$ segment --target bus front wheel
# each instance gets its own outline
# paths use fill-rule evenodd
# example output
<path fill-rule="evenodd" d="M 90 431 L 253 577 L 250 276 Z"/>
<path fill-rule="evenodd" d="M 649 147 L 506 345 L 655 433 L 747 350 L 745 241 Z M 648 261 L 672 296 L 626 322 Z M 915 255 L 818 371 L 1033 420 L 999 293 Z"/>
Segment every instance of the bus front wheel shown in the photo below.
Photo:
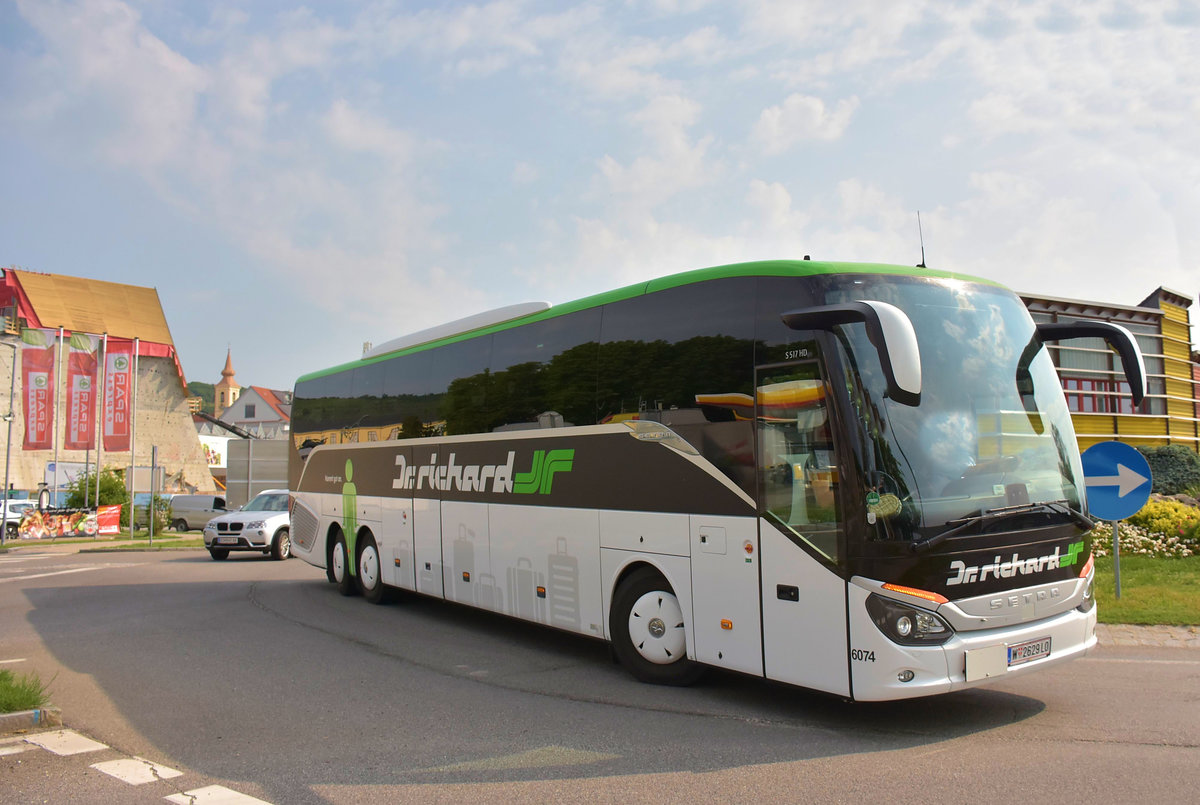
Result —
<path fill-rule="evenodd" d="M 610 615 L 610 630 L 614 651 L 619 661 L 640 681 L 655 684 L 682 686 L 692 684 L 703 674 L 703 667 L 687 658 L 685 627 L 681 607 L 670 586 L 660 574 L 649 568 L 642 568 L 633 573 L 618 585 Z"/>
<path fill-rule="evenodd" d="M 339 592 L 345 596 L 354 595 L 357 591 L 357 585 L 354 578 L 350 572 L 351 568 L 344 533 L 338 532 L 331 554 L 331 579 L 337 586 Z"/>

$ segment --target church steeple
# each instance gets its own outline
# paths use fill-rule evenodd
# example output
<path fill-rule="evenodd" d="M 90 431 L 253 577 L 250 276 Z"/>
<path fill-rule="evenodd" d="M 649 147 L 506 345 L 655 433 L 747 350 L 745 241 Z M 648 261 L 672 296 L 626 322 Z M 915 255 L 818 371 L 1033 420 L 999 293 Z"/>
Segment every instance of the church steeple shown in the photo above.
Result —
<path fill-rule="evenodd" d="M 225 410 L 235 402 L 240 394 L 240 387 L 234 379 L 235 372 L 232 366 L 231 350 L 227 350 L 227 357 L 224 369 L 220 372 L 223 379 L 214 386 L 214 415 L 219 418 Z"/>

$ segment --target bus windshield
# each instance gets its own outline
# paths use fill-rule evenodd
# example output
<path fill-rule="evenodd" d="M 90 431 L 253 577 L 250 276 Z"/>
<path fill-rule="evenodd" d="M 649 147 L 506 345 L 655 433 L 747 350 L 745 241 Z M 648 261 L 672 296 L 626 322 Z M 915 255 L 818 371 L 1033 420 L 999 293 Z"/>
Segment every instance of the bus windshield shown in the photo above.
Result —
<path fill-rule="evenodd" d="M 1008 290 L 956 280 L 842 276 L 825 294 L 830 305 L 862 298 L 889 302 L 904 310 L 911 320 L 918 339 L 923 377 L 920 404 L 914 407 L 888 399 L 881 365 L 863 327 L 842 327 L 837 330 L 842 377 L 849 400 L 864 482 L 868 523 L 878 540 L 925 540 L 978 518 L 1039 509 L 1057 511 L 1069 517 L 1080 509 L 1082 475 L 1072 424 L 1051 359 L 1035 333 L 1035 326 L 1021 301 Z"/>

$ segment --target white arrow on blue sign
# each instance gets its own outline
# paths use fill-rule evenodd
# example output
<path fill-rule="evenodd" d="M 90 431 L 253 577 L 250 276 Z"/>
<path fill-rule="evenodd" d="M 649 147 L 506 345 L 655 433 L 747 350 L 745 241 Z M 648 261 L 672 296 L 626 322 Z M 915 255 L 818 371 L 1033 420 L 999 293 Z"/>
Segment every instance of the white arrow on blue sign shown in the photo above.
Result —
<path fill-rule="evenodd" d="M 1151 470 L 1144 456 L 1132 446 L 1118 442 L 1100 442 L 1087 449 L 1081 456 L 1084 474 L 1089 511 L 1092 517 L 1104 520 L 1121 520 L 1134 514 L 1144 506 L 1150 496 L 1152 477 Z"/>

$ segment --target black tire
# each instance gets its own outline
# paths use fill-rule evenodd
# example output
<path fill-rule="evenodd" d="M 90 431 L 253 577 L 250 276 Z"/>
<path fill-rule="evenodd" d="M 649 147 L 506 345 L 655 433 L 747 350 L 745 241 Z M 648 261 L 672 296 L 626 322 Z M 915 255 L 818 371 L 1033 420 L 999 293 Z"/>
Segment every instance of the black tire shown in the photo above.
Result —
<path fill-rule="evenodd" d="M 188 530 L 187 523 L 182 519 L 175 519 L 172 524 L 172 528 L 177 532 L 182 532 Z"/>
<path fill-rule="evenodd" d="M 291 557 L 291 546 L 289 528 L 280 528 L 275 535 L 272 544 L 271 555 L 274 560 L 285 560 Z"/>
<path fill-rule="evenodd" d="M 341 594 L 345 596 L 351 596 L 358 593 L 358 585 L 356 579 L 350 572 L 350 560 L 348 556 L 346 539 L 343 533 L 339 531 L 336 536 L 331 554 L 330 569 L 329 575 Z"/>
<path fill-rule="evenodd" d="M 210 548 L 209 552 L 213 560 L 219 561 L 228 559 L 230 551 L 227 549 Z"/>
<path fill-rule="evenodd" d="M 384 604 L 391 600 L 389 589 L 382 581 L 382 560 L 376 543 L 371 533 L 364 533 L 359 539 L 357 573 L 359 586 L 365 599 L 374 604 Z"/>
<path fill-rule="evenodd" d="M 19 536 L 19 525 L 11 521 L 7 523 L 6 529 L 7 537 L 10 538 L 15 538 Z"/>
<path fill-rule="evenodd" d="M 655 684 L 678 686 L 691 685 L 703 675 L 705 668 L 687 658 L 684 622 L 677 599 L 666 580 L 652 568 L 642 568 L 633 572 L 618 586 L 610 613 L 610 630 L 613 648 L 619 662 L 640 681 Z"/>

